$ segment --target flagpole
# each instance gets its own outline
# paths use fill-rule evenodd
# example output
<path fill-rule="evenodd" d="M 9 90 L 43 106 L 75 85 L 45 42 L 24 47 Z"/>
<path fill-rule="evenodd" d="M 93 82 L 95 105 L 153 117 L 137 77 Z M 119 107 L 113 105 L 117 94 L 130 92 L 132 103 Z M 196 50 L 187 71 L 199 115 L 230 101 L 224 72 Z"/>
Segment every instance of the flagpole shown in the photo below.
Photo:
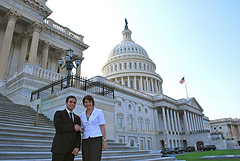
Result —
<path fill-rule="evenodd" d="M 184 75 L 185 85 L 185 86 L 187 97 L 188 99 L 188 95 L 186 82 L 185 76 Z"/>

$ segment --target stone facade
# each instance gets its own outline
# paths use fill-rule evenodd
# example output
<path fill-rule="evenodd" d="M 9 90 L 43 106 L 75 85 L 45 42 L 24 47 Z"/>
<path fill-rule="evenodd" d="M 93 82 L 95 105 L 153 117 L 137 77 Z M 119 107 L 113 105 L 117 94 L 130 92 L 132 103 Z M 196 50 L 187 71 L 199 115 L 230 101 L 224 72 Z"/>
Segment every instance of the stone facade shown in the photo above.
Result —
<path fill-rule="evenodd" d="M 214 137 L 214 139 L 219 140 L 219 139 L 230 140 L 234 140 L 234 145 L 240 146 L 240 120 L 236 118 L 222 118 L 224 119 L 219 119 L 211 120 L 210 123 L 211 129 L 211 133 Z"/>
<path fill-rule="evenodd" d="M 75 33 L 66 27 L 60 25 L 52 20 L 47 18 L 52 12 L 45 4 L 46 0 L 36 1 L 32 0 L 20 1 L 22 0 L 13 1 L 3 0 L 1 3 L 0 22 L 0 58 L 0 85 L 3 86 L 7 85 L 7 88 L 1 90 L 15 103 L 26 104 L 25 99 L 30 99 L 29 90 L 37 89 L 38 87 L 49 83 L 53 80 L 60 79 L 57 75 L 66 74 L 66 71 L 61 69 L 58 65 L 58 60 L 65 56 L 66 49 L 71 48 L 74 52 L 74 60 L 78 59 L 83 60 L 83 51 L 89 47 L 83 41 L 83 36 Z M 81 64 L 76 74 L 81 75 Z M 29 72 L 27 68 L 32 68 L 31 74 L 28 76 Z M 29 63 L 26 68 L 25 63 Z"/>
<path fill-rule="evenodd" d="M 39 1 L 29 0 L 21 1 L 1 0 L 0 25 L 0 92 L 5 95 L 15 103 L 19 104 L 30 105 L 35 109 L 40 104 L 40 112 L 52 119 L 56 110 L 65 109 L 65 98 L 71 94 L 76 96 L 78 100 L 77 107 L 75 113 L 79 114 L 84 111 L 81 101 L 84 95 L 89 94 L 93 95 L 95 99 L 97 108 L 103 109 L 106 121 L 107 135 L 108 139 L 126 143 L 130 146 L 138 147 L 141 150 L 160 150 L 167 147 L 177 147 L 196 146 L 196 150 L 199 145 L 214 143 L 211 138 L 208 118 L 204 116 L 202 108 L 195 98 L 181 99 L 177 100 L 163 94 L 162 85 L 163 81 L 160 75 L 155 72 L 156 66 L 149 56 L 144 48 L 132 41 L 131 36 L 131 31 L 126 26 L 122 33 L 123 37 L 123 41 L 119 44 L 110 52 L 108 60 L 102 69 L 103 77 L 99 76 L 91 78 L 92 81 L 101 82 L 114 88 L 114 99 L 108 98 L 78 89 L 74 88 L 69 88 L 62 90 L 58 90 L 49 94 L 42 92 L 39 99 L 30 103 L 31 92 L 54 81 L 59 80 L 66 76 L 66 71 L 61 69 L 58 65 L 58 60 L 64 58 L 66 49 L 71 48 L 74 52 L 73 60 L 79 59 L 83 61 L 83 51 L 89 47 L 83 41 L 83 36 L 78 34 L 48 18 L 52 11 L 45 4 L 46 0 Z M 76 72 L 77 75 L 81 75 L 81 65 Z M 223 141 L 218 145 L 227 145 Z"/>

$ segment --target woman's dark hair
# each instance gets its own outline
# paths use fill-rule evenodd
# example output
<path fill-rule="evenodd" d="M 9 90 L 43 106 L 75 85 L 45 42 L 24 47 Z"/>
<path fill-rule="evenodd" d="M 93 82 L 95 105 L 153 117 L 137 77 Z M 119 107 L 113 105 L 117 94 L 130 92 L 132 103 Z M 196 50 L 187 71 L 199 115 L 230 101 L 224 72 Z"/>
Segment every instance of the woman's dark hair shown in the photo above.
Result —
<path fill-rule="evenodd" d="M 84 96 L 84 97 L 82 101 L 84 106 L 85 99 L 86 100 L 87 98 L 87 100 L 92 102 L 92 106 L 96 105 L 95 104 L 94 99 L 91 95 L 88 95 Z"/>
<path fill-rule="evenodd" d="M 75 96 L 70 95 L 70 97 L 69 95 L 66 99 L 66 104 L 70 98 L 74 98 L 76 101 L 77 103 L 77 100 Z"/>

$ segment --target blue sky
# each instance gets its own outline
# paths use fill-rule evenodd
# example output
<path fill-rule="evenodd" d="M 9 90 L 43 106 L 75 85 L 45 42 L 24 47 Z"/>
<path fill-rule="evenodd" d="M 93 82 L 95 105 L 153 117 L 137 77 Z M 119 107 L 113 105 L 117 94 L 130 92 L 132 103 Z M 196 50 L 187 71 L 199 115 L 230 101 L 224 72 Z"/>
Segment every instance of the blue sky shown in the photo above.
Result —
<path fill-rule="evenodd" d="M 204 114 L 211 119 L 228 118 L 226 117 L 240 118 L 240 45 L 240 0 L 100 0 L 90 0 L 86 1 L 82 0 L 48 0 L 47 5 L 54 12 L 49 16 L 58 23 L 69 28 L 75 32 L 84 36 L 84 42 L 90 46 L 88 49 L 83 52 L 85 58 L 82 64 L 82 75 L 89 78 L 98 75 L 102 75 L 101 70 L 106 61 L 111 50 L 122 41 L 122 32 L 125 24 L 124 19 L 127 18 L 129 28 L 132 32 L 132 39 L 146 50 L 149 56 L 156 65 L 156 71 L 163 79 L 163 90 L 164 94 L 176 99 L 186 98 L 185 85 L 179 83 L 180 79 L 185 75 L 189 97 L 195 97 L 198 102 L 204 110 Z"/>

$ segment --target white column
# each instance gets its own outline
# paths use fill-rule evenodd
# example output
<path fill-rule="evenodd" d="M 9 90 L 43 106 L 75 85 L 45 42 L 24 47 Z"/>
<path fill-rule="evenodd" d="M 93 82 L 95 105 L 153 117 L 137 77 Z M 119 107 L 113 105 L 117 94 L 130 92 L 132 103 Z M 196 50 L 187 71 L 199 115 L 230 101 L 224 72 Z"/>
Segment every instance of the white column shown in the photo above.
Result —
<path fill-rule="evenodd" d="M 166 116 L 165 111 L 165 107 L 162 107 L 163 121 L 164 127 L 164 131 L 167 131 Z"/>
<path fill-rule="evenodd" d="M 170 112 L 170 116 L 172 128 L 172 131 L 176 131 L 175 130 L 173 119 L 173 113 L 172 115 L 173 110 L 171 109 L 168 111 Z"/>
<path fill-rule="evenodd" d="M 43 47 L 42 58 L 41 64 L 42 62 L 41 67 L 46 69 L 47 67 L 48 54 L 49 50 L 50 44 L 49 42 L 44 42 L 43 46 L 44 45 Z"/>
<path fill-rule="evenodd" d="M 149 88 L 149 84 L 148 77 L 146 77 L 146 91 L 150 91 Z"/>
<path fill-rule="evenodd" d="M 155 89 L 156 93 L 160 93 L 159 92 L 157 84 L 157 80 L 155 78 Z"/>
<path fill-rule="evenodd" d="M 171 128 L 170 124 L 169 111 L 167 106 L 166 110 L 167 118 L 168 127 L 168 131 L 172 131 Z"/>
<path fill-rule="evenodd" d="M 175 122 L 175 127 L 176 129 L 174 130 L 179 131 L 178 126 L 176 114 L 176 112 L 177 111 L 173 110 L 173 114 Z"/>
<path fill-rule="evenodd" d="M 197 131 L 196 125 L 195 114 L 196 113 L 192 113 L 193 121 L 194 127 L 194 131 Z"/>
<path fill-rule="evenodd" d="M 128 81 L 128 86 L 130 89 L 130 77 L 129 76 L 127 77 Z"/>
<path fill-rule="evenodd" d="M 146 81 L 147 80 L 143 79 L 143 91 L 146 91 Z"/>
<path fill-rule="evenodd" d="M 232 137 L 235 138 L 236 138 L 237 135 L 235 127 L 231 124 L 230 127 L 231 125 Z"/>
<path fill-rule="evenodd" d="M 189 131 L 192 132 L 193 130 L 192 131 L 192 126 L 190 116 L 190 112 L 189 111 L 185 111 L 187 112 L 188 123 L 189 127 Z"/>
<path fill-rule="evenodd" d="M 192 131 L 194 132 L 195 131 L 193 121 L 192 112 L 189 112 L 190 116 L 191 123 Z"/>
<path fill-rule="evenodd" d="M 20 16 L 20 14 L 18 12 L 11 9 L 10 10 L 6 15 L 6 16 L 8 19 L 8 21 L 6 29 L 3 40 L 2 45 L 0 52 L 0 80 L 4 78 L 7 71 L 6 71 L 7 69 L 8 61 L 10 53 L 11 43 L 12 45 L 12 40 L 14 32 L 15 26 L 17 20 Z"/>
<path fill-rule="evenodd" d="M 134 89 L 137 90 L 137 86 L 136 83 L 137 85 L 136 81 L 136 79 L 137 81 L 136 76 L 134 76 Z"/>
<path fill-rule="evenodd" d="M 120 84 L 124 85 L 124 81 L 123 77 L 121 77 L 121 81 L 122 83 Z"/>
<path fill-rule="evenodd" d="M 203 116 L 203 115 L 200 117 L 202 129 L 203 131 L 204 129 Z"/>
<path fill-rule="evenodd" d="M 140 78 L 140 83 L 139 81 L 140 88 L 141 93 L 143 90 L 142 77 L 141 75 Z"/>
<path fill-rule="evenodd" d="M 197 131 L 200 131 L 200 125 L 199 116 L 200 115 L 196 114 L 197 127 Z"/>
<path fill-rule="evenodd" d="M 192 113 L 193 117 L 194 127 L 195 131 L 197 131 L 197 127 L 196 120 L 195 113 Z"/>
<path fill-rule="evenodd" d="M 22 35 L 22 42 L 19 56 L 18 60 L 18 64 L 17 68 L 21 67 L 24 63 L 25 65 L 27 51 L 28 47 L 29 35 L 28 36 L 27 32 L 23 32 Z"/>
<path fill-rule="evenodd" d="M 184 120 L 186 133 L 190 132 L 189 131 L 188 121 L 187 118 L 187 113 L 185 109 L 184 112 Z"/>
<path fill-rule="evenodd" d="M 151 77 L 151 80 L 152 92 L 155 92 L 153 83 L 153 79 Z"/>
<path fill-rule="evenodd" d="M 196 126 L 196 131 L 200 130 L 198 128 L 198 124 L 197 115 L 198 114 L 194 113 L 195 122 Z"/>
<path fill-rule="evenodd" d="M 194 120 L 193 116 L 193 112 L 190 112 L 191 119 L 192 125 L 193 132 L 194 131 L 196 131 Z"/>
<path fill-rule="evenodd" d="M 159 93 L 163 94 L 161 93 L 163 93 L 161 83 L 162 82 L 158 81 L 159 91 Z"/>
<path fill-rule="evenodd" d="M 159 124 L 158 113 L 157 109 L 153 109 L 154 111 L 154 115 L 155 119 L 154 117 L 156 127 L 155 127 L 157 132 L 159 132 Z"/>
<path fill-rule="evenodd" d="M 180 120 L 179 113 L 179 111 L 177 111 L 177 115 L 178 125 L 179 132 L 182 132 Z"/>
<path fill-rule="evenodd" d="M 31 44 L 29 56 L 29 63 L 35 65 L 37 56 L 38 46 L 39 39 L 40 33 L 43 27 L 43 24 L 35 23 L 34 23 L 32 27 L 33 31 L 32 41 Z"/>

